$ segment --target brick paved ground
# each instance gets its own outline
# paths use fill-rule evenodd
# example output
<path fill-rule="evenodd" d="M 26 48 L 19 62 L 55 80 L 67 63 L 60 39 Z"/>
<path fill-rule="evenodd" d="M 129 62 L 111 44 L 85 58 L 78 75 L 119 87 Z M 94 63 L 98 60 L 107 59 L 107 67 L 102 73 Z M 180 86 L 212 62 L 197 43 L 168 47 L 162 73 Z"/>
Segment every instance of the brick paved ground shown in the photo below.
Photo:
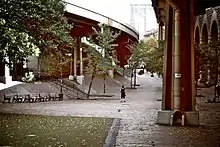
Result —
<path fill-rule="evenodd" d="M 122 118 L 116 142 L 116 147 L 146 147 L 150 146 L 163 147 L 216 147 L 220 146 L 220 104 L 208 104 L 204 102 L 208 97 L 197 98 L 198 108 L 200 111 L 201 127 L 186 127 L 162 126 L 155 124 L 157 114 L 162 102 L 156 101 L 161 95 L 161 79 L 153 78 L 148 77 L 139 77 L 139 81 L 142 86 L 136 90 L 127 90 L 127 103 L 120 103 L 119 100 L 99 100 L 95 101 L 91 100 L 81 100 L 77 101 L 73 100 L 68 100 L 60 102 L 50 102 L 26 104 L 0 104 L 0 112 L 9 112 L 51 115 L 87 116 L 111 117 L 114 118 Z M 207 90 L 200 91 L 201 94 L 206 95 L 210 95 L 211 91 Z"/>

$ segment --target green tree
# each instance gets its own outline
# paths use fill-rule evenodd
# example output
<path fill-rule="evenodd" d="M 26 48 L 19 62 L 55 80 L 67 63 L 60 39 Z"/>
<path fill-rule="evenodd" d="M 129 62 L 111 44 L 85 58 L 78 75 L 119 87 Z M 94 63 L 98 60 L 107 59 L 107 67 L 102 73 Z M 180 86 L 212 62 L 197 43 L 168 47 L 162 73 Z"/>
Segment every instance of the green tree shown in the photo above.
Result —
<path fill-rule="evenodd" d="M 112 63 L 118 61 L 112 57 L 112 51 L 114 50 L 114 46 L 116 46 L 117 45 L 113 43 L 120 34 L 111 30 L 109 26 L 105 24 L 102 24 L 100 23 L 98 28 L 93 28 L 94 32 L 91 37 L 86 40 L 91 44 L 96 44 L 99 46 L 88 46 L 86 49 L 87 52 L 89 57 L 87 71 L 93 72 L 92 73 L 91 81 L 90 83 L 88 93 L 88 99 L 89 97 L 91 88 L 93 80 L 96 74 L 102 74 L 104 83 L 103 81 L 104 93 L 105 91 L 105 81 L 107 74 L 108 70 L 113 69 L 115 65 Z"/>
<path fill-rule="evenodd" d="M 132 79 L 134 78 L 134 88 L 136 85 L 136 70 L 137 68 L 140 64 L 141 63 L 145 60 L 146 54 L 146 46 L 143 40 L 142 41 L 135 43 L 131 45 L 128 45 L 128 49 L 129 48 L 131 52 L 131 56 L 128 61 L 129 68 L 131 69 L 131 88 L 133 87 L 133 83 Z"/>
<path fill-rule="evenodd" d="M 162 75 L 163 71 L 163 62 L 164 58 L 163 60 L 164 52 L 164 41 L 158 41 L 158 43 L 154 37 L 150 37 L 146 40 L 145 45 L 146 43 L 146 56 L 145 61 L 144 59 L 146 69 L 153 74 L 154 73 L 159 73 L 157 74 Z"/>
<path fill-rule="evenodd" d="M 60 0 L 1 0 L 0 3 L 0 52 L 1 60 L 7 64 L 11 64 L 19 60 L 22 60 L 33 53 L 36 48 L 40 48 L 41 52 L 48 53 L 53 53 L 58 51 L 61 44 L 71 45 L 73 40 L 69 33 L 72 26 L 71 24 L 68 24 L 67 18 L 64 17 L 65 9 L 65 3 Z M 5 59 L 9 58 L 9 60 Z"/>

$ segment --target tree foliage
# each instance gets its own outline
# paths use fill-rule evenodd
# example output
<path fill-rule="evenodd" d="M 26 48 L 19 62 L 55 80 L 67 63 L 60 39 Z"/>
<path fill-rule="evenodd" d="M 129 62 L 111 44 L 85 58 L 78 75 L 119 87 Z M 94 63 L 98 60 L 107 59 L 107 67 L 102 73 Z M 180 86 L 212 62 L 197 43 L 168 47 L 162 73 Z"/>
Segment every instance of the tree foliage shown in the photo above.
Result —
<path fill-rule="evenodd" d="M 112 57 L 112 51 L 114 50 L 114 46 L 116 46 L 114 43 L 115 39 L 121 34 L 113 31 L 112 31 L 108 25 L 100 23 L 98 28 L 93 28 L 94 32 L 91 37 L 87 39 L 89 43 L 95 45 L 93 46 L 88 46 L 86 49 L 86 53 L 87 51 L 89 59 L 88 62 L 87 71 L 92 72 L 92 76 L 89 88 L 88 95 L 88 99 L 89 97 L 92 84 L 94 78 L 97 73 L 102 74 L 104 78 L 103 77 L 104 83 L 104 94 L 105 92 L 105 78 L 107 74 L 107 71 L 114 68 L 115 64 L 114 66 L 113 62 L 117 62 L 117 60 Z M 96 43 L 99 46 L 95 46 Z"/>
<path fill-rule="evenodd" d="M 145 60 L 146 56 L 146 45 L 143 40 L 142 41 L 135 43 L 131 45 L 128 45 L 129 48 L 131 52 L 131 56 L 128 61 L 129 67 L 133 69 L 137 68 L 138 65 Z"/>
<path fill-rule="evenodd" d="M 149 72 L 153 73 L 157 73 L 162 74 L 163 72 L 163 65 L 164 47 L 164 41 L 157 41 L 152 35 L 145 40 L 143 42 L 143 40 L 128 46 L 132 54 L 128 61 L 129 65 L 129 68 L 134 69 L 135 69 L 141 65 L 143 63 L 145 67 Z"/>
<path fill-rule="evenodd" d="M 47 54 L 52 53 L 57 53 L 61 47 L 65 44 L 67 46 L 71 46 L 73 40 L 69 33 L 72 25 L 67 23 L 67 18 L 64 17 L 65 9 L 65 3 L 60 0 L 1 0 L 0 3 L 0 55 L 2 58 L 3 62 L 6 62 L 5 57 L 9 57 L 10 60 L 6 63 L 15 62 L 33 54 L 35 49 L 39 48 L 42 52 Z"/>
<path fill-rule="evenodd" d="M 117 33 L 111 30 L 109 26 L 105 24 L 99 24 L 99 28 L 93 28 L 94 32 L 91 37 L 86 40 L 91 44 L 97 44 L 97 46 L 87 46 L 86 51 L 88 54 L 88 61 L 89 63 L 86 71 L 93 72 L 94 66 L 96 69 L 95 73 L 96 72 L 98 71 L 104 73 L 108 70 L 111 69 L 113 69 L 115 65 L 114 66 L 113 62 L 118 62 L 117 60 L 112 57 L 112 51 L 114 50 L 114 46 L 116 46 L 117 45 L 113 43 L 116 39 L 120 34 L 121 33 Z"/>
<path fill-rule="evenodd" d="M 163 62 L 164 58 L 163 60 L 164 52 L 164 41 L 158 41 L 158 43 L 154 37 L 150 37 L 146 40 L 145 45 L 146 43 L 146 57 L 144 61 L 146 69 L 152 73 L 157 73 L 162 74 L 163 72 Z"/>

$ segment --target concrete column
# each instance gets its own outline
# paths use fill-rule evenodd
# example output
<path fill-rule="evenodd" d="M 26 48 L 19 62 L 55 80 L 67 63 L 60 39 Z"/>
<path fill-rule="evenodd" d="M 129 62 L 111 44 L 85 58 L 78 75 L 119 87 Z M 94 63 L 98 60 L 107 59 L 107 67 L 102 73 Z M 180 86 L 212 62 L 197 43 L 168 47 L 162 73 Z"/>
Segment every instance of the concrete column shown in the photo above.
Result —
<path fill-rule="evenodd" d="M 80 75 L 83 75 L 83 53 L 82 55 L 83 50 L 84 49 L 80 48 Z"/>
<path fill-rule="evenodd" d="M 78 83 L 83 84 L 84 77 L 83 72 L 83 61 L 82 52 L 82 48 L 80 48 L 80 59 L 79 68 L 80 72 L 79 70 L 79 76 L 78 74 L 77 79 Z"/>
<path fill-rule="evenodd" d="M 164 70 L 163 87 L 162 105 L 162 110 L 171 110 L 172 106 L 171 104 L 172 96 L 172 81 L 173 77 L 172 70 L 172 66 L 173 62 L 172 61 L 173 43 L 173 26 L 174 28 L 173 21 L 173 11 L 172 7 L 168 5 L 167 8 L 167 21 L 165 25 L 165 35 L 166 39 L 164 51 Z"/>
<path fill-rule="evenodd" d="M 191 40 L 190 44 L 191 50 L 190 48 L 191 52 L 191 74 L 190 72 L 191 76 L 191 84 L 188 85 L 191 85 L 191 104 L 189 108 L 188 107 L 188 111 L 192 111 L 195 115 L 193 115 L 193 120 L 197 121 L 199 125 L 199 112 L 197 112 L 195 107 L 196 105 L 196 89 L 195 78 L 196 80 L 195 74 L 196 70 L 195 69 L 195 56 L 194 43 L 195 45 L 194 39 L 191 38 L 194 38 L 194 29 L 195 23 L 193 19 L 194 19 L 194 0 L 189 2 L 189 6 L 188 6 L 190 10 L 189 12 L 190 28 L 191 32 L 190 30 L 190 36 Z"/>
<path fill-rule="evenodd" d="M 180 110 L 180 81 L 182 74 L 181 76 L 180 65 L 180 30 L 179 32 L 180 26 L 180 16 L 178 8 L 177 11 L 176 9 L 174 13 L 175 17 L 174 15 L 175 23 L 175 33 L 174 31 L 175 36 L 175 40 L 174 57 L 174 70 L 173 68 L 174 72 L 173 89 L 173 107 L 174 111 L 177 110 L 177 111 Z"/>
<path fill-rule="evenodd" d="M 163 25 L 161 23 L 160 28 L 160 34 L 161 36 L 160 35 L 160 40 L 164 40 Z"/>
<path fill-rule="evenodd" d="M 73 74 L 75 80 L 77 76 L 77 48 L 78 47 L 74 48 L 73 53 Z"/>
<path fill-rule="evenodd" d="M 70 59 L 71 57 L 70 62 L 70 71 L 69 80 L 74 80 L 73 71 L 74 66 L 72 65 L 74 65 L 73 60 L 74 62 L 74 48 L 71 48 L 71 55 Z"/>
<path fill-rule="evenodd" d="M 159 23 L 158 30 L 158 40 L 161 40 L 161 25 Z"/>
<path fill-rule="evenodd" d="M 173 91 L 172 95 L 174 100 L 169 103 L 174 106 L 170 110 L 166 110 L 158 111 L 158 115 L 157 122 L 160 124 L 168 124 L 172 125 L 174 122 L 172 121 L 179 122 L 173 118 L 185 118 L 180 121 L 185 122 L 181 124 L 194 125 L 199 125 L 199 113 L 194 109 L 195 103 L 195 94 L 194 89 L 195 91 L 194 64 L 194 57 L 195 59 L 194 52 L 194 36 L 193 32 L 194 28 L 194 14 L 193 16 L 194 10 L 193 5 L 194 0 L 187 0 L 185 1 L 178 1 L 178 4 L 182 6 L 178 10 L 178 8 L 175 4 L 176 2 L 172 5 L 175 10 L 174 17 L 174 22 L 175 26 L 174 31 L 174 41 L 173 64 Z M 166 42 L 170 42 L 168 38 L 166 38 Z M 166 86 L 164 92 L 168 91 Z M 170 19 L 170 13 L 168 19 Z M 166 96 L 165 101 L 166 103 Z M 167 28 L 166 31 L 167 34 Z M 181 112 L 176 111 L 182 111 Z"/>
<path fill-rule="evenodd" d="M 83 82 L 84 77 L 83 74 L 83 69 L 82 58 L 82 54 L 81 41 L 81 37 L 77 37 L 76 42 L 76 63 L 77 61 L 76 66 L 76 78 L 78 83 L 82 84 Z"/>

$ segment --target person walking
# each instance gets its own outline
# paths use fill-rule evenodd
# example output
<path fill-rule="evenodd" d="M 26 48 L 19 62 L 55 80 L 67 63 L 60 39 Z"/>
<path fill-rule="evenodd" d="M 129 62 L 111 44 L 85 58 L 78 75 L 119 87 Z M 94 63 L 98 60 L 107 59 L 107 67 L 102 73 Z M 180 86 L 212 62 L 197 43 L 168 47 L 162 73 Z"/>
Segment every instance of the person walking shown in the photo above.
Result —
<path fill-rule="evenodd" d="M 121 94 L 121 102 L 126 102 L 125 99 L 126 95 L 124 86 L 123 84 L 120 90 Z"/>

